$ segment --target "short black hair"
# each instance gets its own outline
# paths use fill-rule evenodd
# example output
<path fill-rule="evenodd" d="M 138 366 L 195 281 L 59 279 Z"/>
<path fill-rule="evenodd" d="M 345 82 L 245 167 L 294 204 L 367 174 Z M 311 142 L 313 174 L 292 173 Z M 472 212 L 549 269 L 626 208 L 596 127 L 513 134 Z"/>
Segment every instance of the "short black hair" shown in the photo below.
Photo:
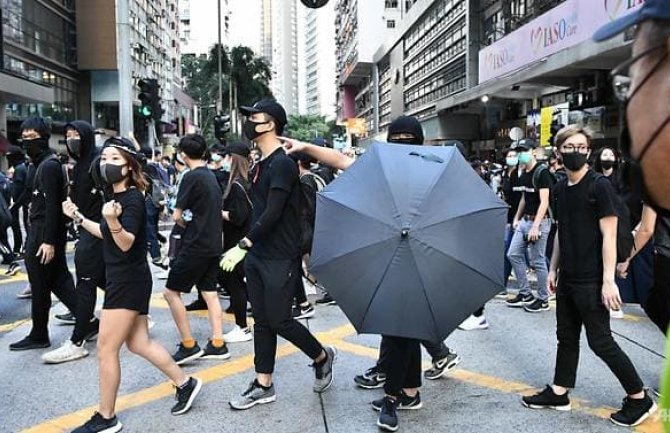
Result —
<path fill-rule="evenodd" d="M 21 131 L 28 130 L 34 130 L 39 134 L 41 138 L 50 138 L 51 134 L 51 129 L 49 125 L 43 118 L 37 117 L 31 117 L 23 121 L 20 127 Z"/>
<path fill-rule="evenodd" d="M 647 26 L 647 30 L 644 36 L 646 37 L 649 47 L 666 44 L 668 39 L 670 36 L 670 20 L 649 20 L 650 26 Z"/>
<path fill-rule="evenodd" d="M 180 151 L 186 154 L 189 158 L 194 159 L 205 159 L 208 149 L 207 144 L 205 140 L 201 135 L 197 134 L 188 134 L 181 139 L 178 146 Z"/>
<path fill-rule="evenodd" d="M 311 164 L 318 162 L 314 158 L 307 154 L 303 152 L 296 152 L 292 154 L 291 153 L 291 157 L 300 164 L 303 168 L 307 169 L 311 168 Z"/>
<path fill-rule="evenodd" d="M 284 129 L 285 125 L 281 125 L 276 119 L 276 118 L 271 115 L 267 113 L 263 113 L 267 121 L 270 121 L 274 123 L 275 127 L 275 131 L 277 135 L 282 136 L 284 133 Z"/>

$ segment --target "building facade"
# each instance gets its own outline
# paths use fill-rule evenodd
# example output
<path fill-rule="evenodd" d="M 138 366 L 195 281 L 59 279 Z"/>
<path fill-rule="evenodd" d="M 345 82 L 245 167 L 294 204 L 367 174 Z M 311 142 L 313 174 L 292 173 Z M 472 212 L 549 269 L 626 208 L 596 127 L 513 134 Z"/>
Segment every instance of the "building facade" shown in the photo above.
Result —
<path fill-rule="evenodd" d="M 357 89 L 355 106 L 348 106 L 346 99 L 339 104 L 342 111 L 349 108 L 352 116 L 365 117 L 368 125 L 367 137 L 383 138 L 390 120 L 402 114 L 415 115 L 421 120 L 428 143 L 440 144 L 460 140 L 470 152 L 488 158 L 501 158 L 501 150 L 510 144 L 509 130 L 517 125 L 524 130 L 527 137 L 536 138 L 544 145 L 551 145 L 551 129 L 570 123 L 582 123 L 595 131 L 597 145 L 615 144 L 624 123 L 624 112 L 614 99 L 608 72 L 630 55 L 631 34 L 625 35 L 605 43 L 594 43 L 590 37 L 599 26 L 619 16 L 636 11 L 644 0 L 621 2 L 587 2 L 580 0 L 417 0 L 403 15 L 400 23 L 376 50 L 370 69 L 358 80 L 371 85 Z M 344 63 L 344 77 L 356 70 Z"/>
<path fill-rule="evenodd" d="M 323 8 L 306 10 L 304 14 L 304 28 L 301 33 L 304 41 L 304 59 L 301 59 L 301 69 L 300 78 L 303 82 L 304 89 L 302 102 L 300 107 L 303 114 L 324 116 L 331 121 L 335 116 L 337 87 L 336 82 L 335 21 L 335 7 L 333 1 Z"/>
<path fill-rule="evenodd" d="M 180 26 L 179 30 L 180 40 L 180 48 L 182 54 L 190 54 L 198 56 L 208 54 L 214 44 L 218 42 L 218 24 L 217 13 L 212 12 L 217 11 L 220 3 L 221 9 L 221 37 L 222 45 L 229 47 L 230 33 L 231 8 L 228 0 L 179 0 L 179 14 Z"/>
<path fill-rule="evenodd" d="M 1 136 L 8 138 L 10 143 L 18 139 L 20 123 L 27 117 L 40 116 L 59 122 L 64 122 L 75 119 L 80 113 L 78 97 L 79 85 L 79 75 L 77 69 L 77 45 L 75 27 L 75 5 L 73 0 L 0 0 L 0 141 L 6 146 L 7 142 Z"/>

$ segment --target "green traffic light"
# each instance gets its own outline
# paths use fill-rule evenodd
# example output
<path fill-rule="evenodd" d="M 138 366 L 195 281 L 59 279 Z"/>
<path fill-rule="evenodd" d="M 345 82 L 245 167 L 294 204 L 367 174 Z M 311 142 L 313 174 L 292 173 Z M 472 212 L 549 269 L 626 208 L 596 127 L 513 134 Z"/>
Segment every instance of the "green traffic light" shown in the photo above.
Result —
<path fill-rule="evenodd" d="M 140 115 L 143 117 L 148 118 L 152 116 L 152 111 L 150 106 L 141 106 L 139 110 Z"/>

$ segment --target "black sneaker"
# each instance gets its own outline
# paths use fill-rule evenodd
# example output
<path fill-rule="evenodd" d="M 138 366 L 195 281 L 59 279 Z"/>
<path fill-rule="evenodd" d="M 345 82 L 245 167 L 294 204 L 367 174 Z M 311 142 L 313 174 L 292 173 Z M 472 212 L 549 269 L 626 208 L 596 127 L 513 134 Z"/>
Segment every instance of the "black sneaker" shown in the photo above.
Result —
<path fill-rule="evenodd" d="M 164 270 L 168 270 L 169 268 L 164 261 L 164 260 L 162 257 L 157 259 L 153 259 L 151 263 L 156 266 Z"/>
<path fill-rule="evenodd" d="M 11 276 L 9 277 L 16 275 L 20 270 L 20 266 L 17 262 L 13 262 L 11 263 L 10 263 L 7 269 L 4 274 L 6 276 Z"/>
<path fill-rule="evenodd" d="M 177 403 L 172 407 L 171 412 L 174 415 L 180 415 L 189 411 L 195 399 L 201 390 L 202 384 L 202 380 L 192 377 L 190 377 L 186 384 L 181 387 L 176 387 L 176 397 Z"/>
<path fill-rule="evenodd" d="M 400 410 L 416 410 L 422 408 L 422 404 L 420 395 L 419 391 L 413 398 L 404 393 L 404 391 L 401 391 L 401 395 L 397 400 L 396 408 Z M 386 397 L 381 398 L 371 402 L 372 408 L 377 411 L 381 411 Z"/>
<path fill-rule="evenodd" d="M 571 404 L 567 393 L 560 395 L 555 394 L 551 386 L 547 385 L 543 391 L 532 396 L 522 397 L 522 404 L 526 407 L 534 409 L 541 409 L 548 408 L 560 411 L 569 411 L 571 408 Z"/>
<path fill-rule="evenodd" d="M 81 426 L 72 431 L 72 433 L 115 433 L 121 431 L 123 427 L 122 425 L 116 416 L 110 419 L 105 418 L 96 411 L 91 419 Z"/>
<path fill-rule="evenodd" d="M 10 344 L 9 347 L 10 351 L 20 351 L 46 348 L 50 347 L 50 340 L 42 341 L 35 341 L 29 337 L 25 337 L 25 338 L 17 342 Z"/>
<path fill-rule="evenodd" d="M 358 375 L 354 377 L 355 383 L 360 387 L 366 389 L 375 389 L 383 387 L 386 380 L 386 374 L 379 371 L 378 367 L 376 365 L 369 369 L 362 375 Z"/>
<path fill-rule="evenodd" d="M 535 299 L 531 304 L 527 305 L 524 306 L 524 310 L 527 312 L 533 313 L 537 313 L 541 312 L 548 311 L 550 310 L 549 306 L 548 301 L 543 301 L 539 299 Z"/>
<path fill-rule="evenodd" d="M 450 351 L 447 356 L 432 363 L 432 367 L 424 372 L 424 378 L 431 380 L 435 380 L 441 377 L 445 374 L 450 371 L 454 368 L 461 362 L 461 359 L 456 352 Z"/>
<path fill-rule="evenodd" d="M 57 321 L 64 325 L 75 325 L 76 321 L 76 319 L 73 313 L 68 311 L 67 313 L 61 314 L 57 314 L 54 316 Z"/>
<path fill-rule="evenodd" d="M 213 346 L 212 341 L 210 340 L 204 350 L 204 354 L 202 356 L 203 359 L 217 359 L 224 360 L 228 359 L 232 356 L 229 352 L 225 343 L 219 348 Z"/>
<path fill-rule="evenodd" d="M 657 406 L 645 390 L 645 396 L 641 399 L 632 399 L 629 397 L 624 398 L 622 408 L 618 411 L 610 415 L 610 420 L 617 425 L 627 427 L 633 427 L 638 425 L 645 421 L 647 418 L 657 410 Z"/>
<path fill-rule="evenodd" d="M 323 297 L 315 302 L 317 305 L 321 305 L 325 306 L 330 305 L 336 305 L 336 301 L 326 292 L 325 292 Z"/>
<path fill-rule="evenodd" d="M 191 311 L 206 310 L 208 309 L 207 305 L 205 301 L 201 299 L 197 299 L 185 306 L 186 311 Z"/>
<path fill-rule="evenodd" d="M 181 365 L 189 362 L 199 358 L 203 356 L 204 352 L 196 342 L 194 347 L 190 349 L 185 348 L 181 342 L 178 346 L 178 350 L 172 356 L 177 365 Z"/>
<path fill-rule="evenodd" d="M 398 429 L 398 421 L 396 409 L 397 409 L 398 402 L 388 397 L 384 397 L 380 415 L 377 422 L 377 426 L 383 430 L 394 432 Z"/>
<path fill-rule="evenodd" d="M 312 365 L 315 371 L 315 379 L 313 389 L 314 392 L 319 393 L 323 393 L 331 386 L 333 379 L 333 365 L 337 358 L 337 350 L 332 346 L 324 348 L 327 358 L 322 362 L 318 364 L 314 362 Z"/>
<path fill-rule="evenodd" d="M 507 307 L 520 308 L 533 303 L 536 300 L 532 294 L 525 295 L 519 294 L 513 298 L 506 301 Z"/>
<path fill-rule="evenodd" d="M 304 319 L 309 318 L 314 316 L 315 312 L 315 311 L 314 307 L 310 304 L 310 305 L 306 307 L 298 306 L 294 306 L 292 310 L 292 317 L 295 319 Z"/>

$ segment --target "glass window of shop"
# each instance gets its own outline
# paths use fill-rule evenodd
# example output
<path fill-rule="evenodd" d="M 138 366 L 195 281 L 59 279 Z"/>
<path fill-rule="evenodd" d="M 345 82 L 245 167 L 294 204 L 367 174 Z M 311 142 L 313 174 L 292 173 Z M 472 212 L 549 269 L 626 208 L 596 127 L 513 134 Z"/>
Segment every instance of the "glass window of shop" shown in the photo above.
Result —
<path fill-rule="evenodd" d="M 41 4 L 35 0 L 0 0 L 0 7 L 3 12 L 2 26 L 5 42 L 12 42 L 18 44 L 23 49 L 59 63 L 72 66 L 76 64 L 76 36 L 74 24 Z M 61 2 L 67 7 L 68 1 Z"/>

